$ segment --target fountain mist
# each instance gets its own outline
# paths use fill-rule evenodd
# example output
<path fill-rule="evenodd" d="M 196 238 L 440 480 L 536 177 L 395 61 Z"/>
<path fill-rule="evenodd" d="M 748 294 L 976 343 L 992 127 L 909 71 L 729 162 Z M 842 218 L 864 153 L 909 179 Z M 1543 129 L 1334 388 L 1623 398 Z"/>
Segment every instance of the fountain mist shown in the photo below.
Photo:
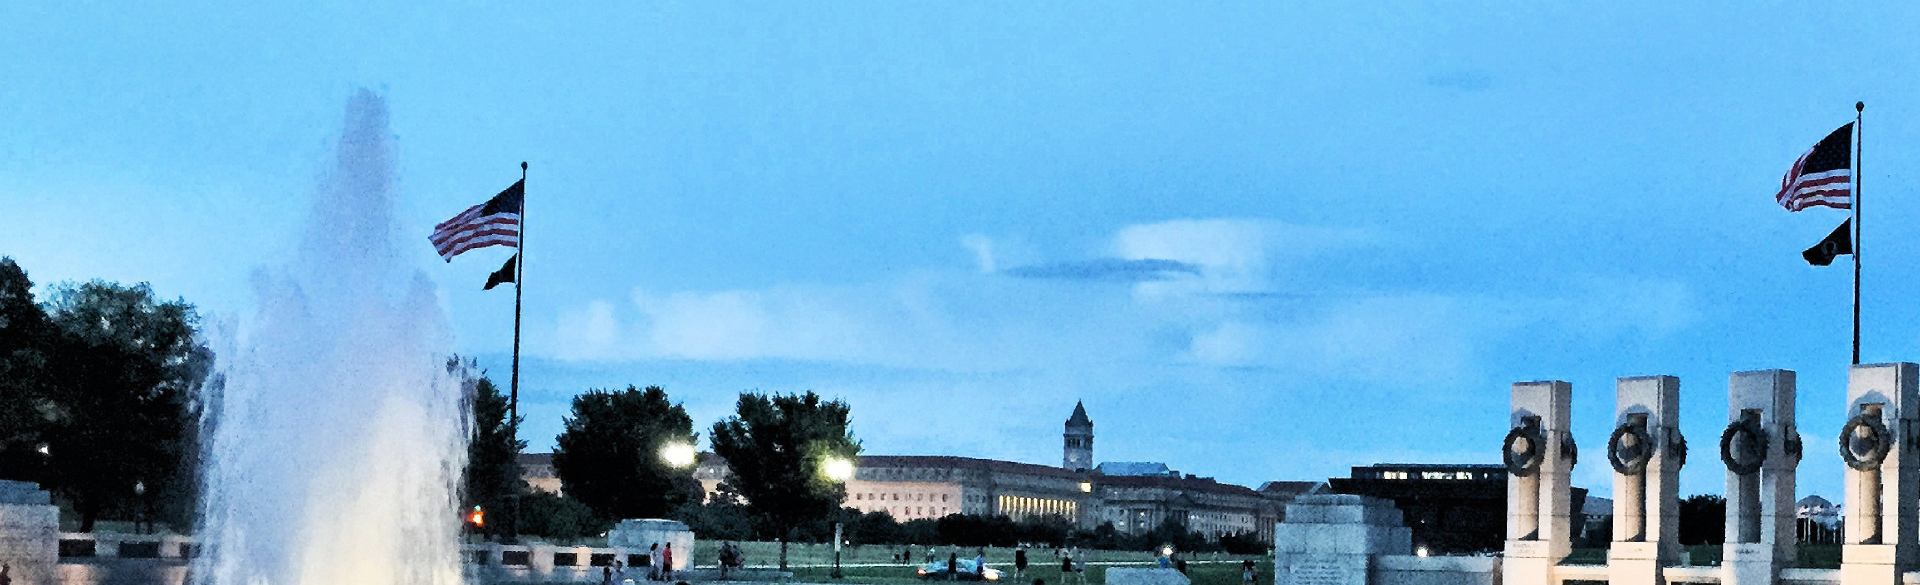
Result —
<path fill-rule="evenodd" d="M 466 421 L 459 379 L 445 367 L 451 339 L 432 285 L 418 272 L 404 267 L 395 241 L 393 148 L 383 99 L 362 89 L 348 104 L 336 165 L 323 180 L 293 265 L 255 274 L 259 313 L 222 340 L 218 371 L 225 383 L 210 385 L 203 518 L 204 553 L 194 566 L 196 581 L 218 585 L 434 585 L 460 583 L 456 486 L 465 461 Z"/>

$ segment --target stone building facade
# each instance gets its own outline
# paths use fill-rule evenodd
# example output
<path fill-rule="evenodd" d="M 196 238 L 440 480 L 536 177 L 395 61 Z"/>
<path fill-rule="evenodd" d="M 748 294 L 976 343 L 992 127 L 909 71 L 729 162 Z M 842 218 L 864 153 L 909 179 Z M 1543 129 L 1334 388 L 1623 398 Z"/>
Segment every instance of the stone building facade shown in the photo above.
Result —
<path fill-rule="evenodd" d="M 1122 533 L 1134 534 L 1147 532 L 1169 519 L 1194 531 L 1213 537 L 1246 533 L 1259 533 L 1261 524 L 1271 525 L 1280 519 L 1260 492 L 1243 486 L 1219 483 L 1210 478 L 1153 476 L 1099 476 L 1094 483 L 1099 512 L 1094 525 L 1110 522 Z"/>
<path fill-rule="evenodd" d="M 885 511 L 900 520 L 941 517 L 949 514 L 1002 515 L 1017 520 L 1055 515 L 1088 530 L 1110 521 L 1121 534 L 1147 533 L 1168 519 L 1211 537 L 1251 533 L 1264 542 L 1273 542 L 1273 526 L 1282 519 L 1285 504 L 1300 495 L 1324 491 L 1324 484 L 1313 482 L 1269 482 L 1258 490 L 1173 471 L 1162 464 L 1093 464 L 1093 423 L 1079 402 L 1064 425 L 1061 467 L 1007 461 L 949 456 L 862 456 L 855 479 L 847 484 L 847 506 L 866 512 Z"/>
<path fill-rule="evenodd" d="M 948 456 L 861 456 L 855 479 L 848 482 L 846 506 L 866 512 L 885 511 L 902 521 L 920 518 L 938 518 L 949 514 L 1004 515 L 1016 520 L 1056 514 L 1079 524 L 1090 493 L 1082 490 L 1084 475 L 1055 467 L 1006 461 Z"/>
<path fill-rule="evenodd" d="M 558 477 L 554 467 L 551 453 L 523 453 L 518 456 L 518 461 L 522 469 L 522 478 L 532 490 L 555 494 L 562 494 L 562 482 Z"/>

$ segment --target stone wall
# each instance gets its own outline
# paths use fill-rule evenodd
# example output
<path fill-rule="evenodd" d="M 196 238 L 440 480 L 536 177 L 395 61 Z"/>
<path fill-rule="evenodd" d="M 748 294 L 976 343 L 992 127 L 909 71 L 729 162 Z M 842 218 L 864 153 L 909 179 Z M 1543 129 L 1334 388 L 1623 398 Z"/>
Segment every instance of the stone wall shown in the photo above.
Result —
<path fill-rule="evenodd" d="M 1430 557 L 1411 554 L 1411 531 L 1403 525 L 1402 513 L 1388 500 L 1356 495 L 1327 494 L 1301 496 L 1287 507 L 1286 520 L 1276 526 L 1275 583 L 1281 585 L 1498 585 L 1501 581 L 1501 559 L 1497 557 Z"/>
<path fill-rule="evenodd" d="M 0 561 L 9 565 L 8 575 L 14 585 L 181 585 L 192 582 L 191 567 L 196 550 L 192 538 L 176 534 L 64 533 L 58 532 L 58 508 L 50 504 L 49 495 L 32 484 L 0 480 Z M 610 547 L 597 548 L 544 545 L 503 545 L 495 543 L 461 546 L 461 552 L 466 582 L 478 584 L 560 582 L 599 582 L 605 568 L 616 562 L 632 567 L 625 575 L 644 582 L 644 561 L 651 543 L 673 544 L 675 571 L 684 571 L 691 567 L 694 536 L 683 523 L 666 520 L 626 520 L 609 533 Z"/>
<path fill-rule="evenodd" d="M 57 579 L 56 568 L 58 549 L 58 508 L 52 505 L 49 493 L 41 490 L 35 484 L 16 481 L 0 480 L 0 562 L 7 566 L 9 578 L 17 585 L 51 584 Z"/>

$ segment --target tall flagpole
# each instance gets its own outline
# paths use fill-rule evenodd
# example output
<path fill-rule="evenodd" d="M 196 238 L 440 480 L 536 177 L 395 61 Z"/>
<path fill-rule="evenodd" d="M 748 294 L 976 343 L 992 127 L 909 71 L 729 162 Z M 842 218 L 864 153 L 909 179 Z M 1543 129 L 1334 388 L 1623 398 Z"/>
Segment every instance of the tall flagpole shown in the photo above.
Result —
<path fill-rule="evenodd" d="M 1860 265 L 1862 227 L 1861 218 L 1861 186 L 1862 180 L 1860 156 L 1863 152 L 1863 141 L 1861 124 L 1864 107 L 1864 102 L 1856 102 L 1856 120 L 1853 130 L 1856 149 L 1855 154 L 1852 158 L 1853 166 L 1852 172 L 1853 190 L 1851 205 L 1853 212 L 1853 249 L 1851 254 L 1854 263 L 1853 302 L 1853 330 L 1852 363 L 1857 366 L 1860 362 L 1860 282 L 1861 272 Z"/>
<path fill-rule="evenodd" d="M 524 286 L 524 271 L 525 257 L 524 253 L 525 227 L 525 202 L 527 198 L 525 192 L 525 184 L 528 165 L 524 160 L 520 165 L 523 172 L 522 185 L 522 202 L 517 249 L 519 257 L 515 267 L 515 282 L 516 292 L 515 301 L 514 338 L 510 396 L 509 432 L 515 435 L 512 440 L 517 440 L 517 400 L 520 363 L 521 314 L 522 293 Z"/>

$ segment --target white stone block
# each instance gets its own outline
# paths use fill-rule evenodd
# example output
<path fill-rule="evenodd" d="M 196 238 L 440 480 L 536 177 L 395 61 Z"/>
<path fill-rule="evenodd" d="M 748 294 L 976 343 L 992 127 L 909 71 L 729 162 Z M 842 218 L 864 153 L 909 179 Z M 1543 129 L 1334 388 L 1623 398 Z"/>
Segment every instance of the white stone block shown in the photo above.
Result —
<path fill-rule="evenodd" d="M 1276 539 L 1276 551 L 1292 553 L 1340 554 L 1409 554 L 1411 550 L 1411 536 L 1409 528 L 1358 524 L 1302 524 L 1282 523 L 1277 526 Z"/>
<path fill-rule="evenodd" d="M 1396 508 L 1390 506 L 1370 506 L 1348 505 L 1333 506 L 1317 505 L 1289 506 L 1286 523 L 1295 523 L 1372 524 L 1377 525 L 1397 526 L 1404 524 L 1404 514 Z"/>
<path fill-rule="evenodd" d="M 1357 554 L 1286 554 L 1276 556 L 1275 576 L 1277 585 L 1368 585 L 1368 574 L 1369 564 L 1367 555 Z"/>
<path fill-rule="evenodd" d="M 625 548 L 637 554 L 647 553 L 656 543 L 663 548 L 671 544 L 674 555 L 672 570 L 679 571 L 691 567 L 695 536 L 685 524 L 677 521 L 661 519 L 628 519 L 620 521 L 608 534 L 609 547 Z"/>

